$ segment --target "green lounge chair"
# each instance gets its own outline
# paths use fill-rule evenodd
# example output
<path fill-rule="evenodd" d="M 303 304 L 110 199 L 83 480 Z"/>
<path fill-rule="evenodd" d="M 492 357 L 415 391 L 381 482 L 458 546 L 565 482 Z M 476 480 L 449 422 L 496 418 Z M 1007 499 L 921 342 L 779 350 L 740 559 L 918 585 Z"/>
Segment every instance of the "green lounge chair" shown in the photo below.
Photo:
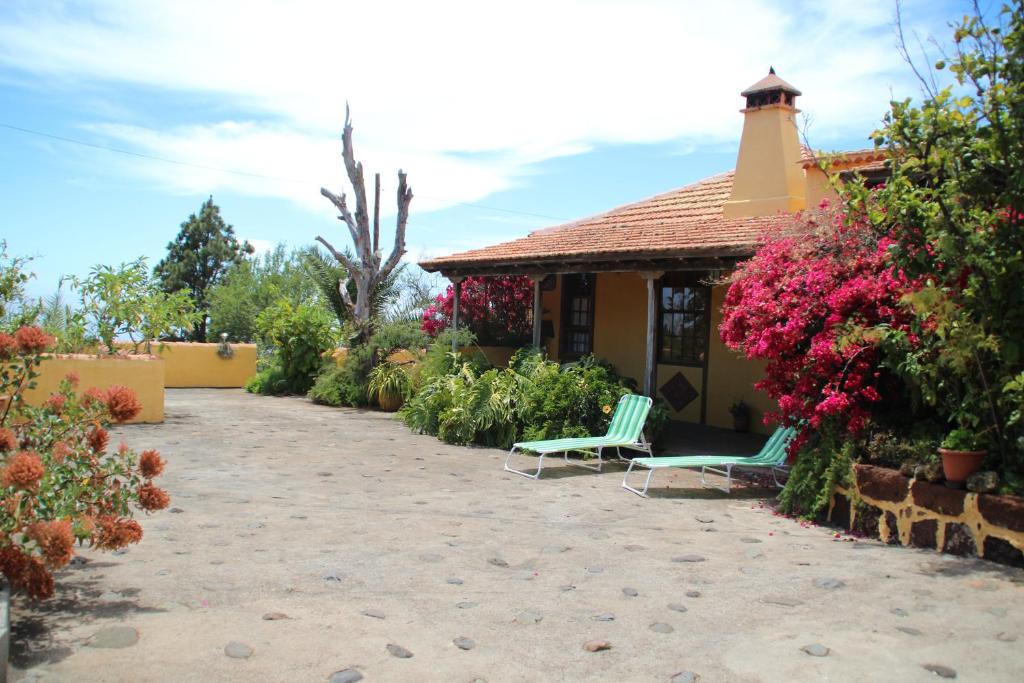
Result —
<path fill-rule="evenodd" d="M 651 451 L 642 431 L 652 404 L 652 399 L 641 395 L 626 394 L 622 396 L 616 407 L 607 434 L 602 437 L 573 438 L 515 443 L 508 454 L 504 466 L 505 471 L 536 479 L 541 475 L 545 455 L 553 453 L 563 453 L 566 463 L 597 471 L 601 470 L 603 448 L 615 447 L 619 458 L 624 460 L 621 454 L 621 448 L 636 450 L 652 455 Z M 509 464 L 513 455 L 517 451 L 530 451 L 540 454 L 536 472 L 529 472 L 512 468 Z M 568 452 L 578 452 L 597 456 L 596 466 L 570 462 Z"/>
<path fill-rule="evenodd" d="M 733 468 L 766 469 L 770 471 L 776 486 L 782 487 L 775 473 L 786 473 L 787 448 L 797 431 L 791 427 L 784 428 L 780 427 L 769 439 L 758 454 L 751 456 L 717 456 L 707 455 L 650 457 L 633 459 L 624 477 L 622 485 L 626 490 L 646 498 L 651 476 L 656 468 L 701 468 L 701 485 L 730 493 L 732 481 L 731 476 Z M 647 468 L 648 472 L 642 491 L 629 486 L 627 481 L 635 466 Z M 726 477 L 725 487 L 709 484 L 705 479 L 706 470 Z"/>

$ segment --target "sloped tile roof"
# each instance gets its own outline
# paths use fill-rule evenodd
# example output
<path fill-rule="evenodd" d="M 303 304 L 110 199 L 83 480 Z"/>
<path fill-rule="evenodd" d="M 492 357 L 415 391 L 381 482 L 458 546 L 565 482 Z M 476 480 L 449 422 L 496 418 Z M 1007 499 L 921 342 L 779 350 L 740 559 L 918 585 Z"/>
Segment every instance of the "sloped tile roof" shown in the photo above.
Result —
<path fill-rule="evenodd" d="M 727 219 L 722 216 L 722 206 L 731 194 L 734 172 L 729 171 L 678 189 L 577 221 L 534 231 L 524 237 L 495 245 L 422 261 L 419 265 L 429 271 L 499 267 L 548 262 L 576 263 L 655 258 L 739 257 L 750 255 L 765 230 L 790 220 L 787 214 Z M 862 150 L 842 170 L 848 170 L 860 163 L 875 163 L 879 154 Z M 815 156 L 806 150 L 801 161 L 806 165 L 813 165 Z"/>

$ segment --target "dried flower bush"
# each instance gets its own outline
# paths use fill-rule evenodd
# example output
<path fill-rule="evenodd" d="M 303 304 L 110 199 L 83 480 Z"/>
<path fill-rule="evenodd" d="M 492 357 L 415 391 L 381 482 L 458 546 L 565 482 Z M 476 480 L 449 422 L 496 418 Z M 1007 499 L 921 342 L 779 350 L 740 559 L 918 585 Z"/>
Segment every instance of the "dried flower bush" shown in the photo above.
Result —
<path fill-rule="evenodd" d="M 51 597 L 55 589 L 52 572 L 71 561 L 74 542 L 111 551 L 142 540 L 142 528 L 132 517 L 135 509 L 150 511 L 166 508 L 170 497 L 151 481 L 163 471 L 164 462 L 154 450 L 137 454 L 125 444 L 110 449 L 107 425 L 133 419 L 142 408 L 133 390 L 117 385 L 104 390 L 89 389 L 80 396 L 76 392 L 78 377 L 71 373 L 61 381 L 59 390 L 39 407 L 28 406 L 23 399 L 24 391 L 33 387 L 44 353 L 52 349 L 56 341 L 37 327 L 22 327 L 13 335 L 0 332 L 0 395 L 7 399 L 0 402 L 0 569 L 14 589 L 21 589 L 34 598 Z"/>

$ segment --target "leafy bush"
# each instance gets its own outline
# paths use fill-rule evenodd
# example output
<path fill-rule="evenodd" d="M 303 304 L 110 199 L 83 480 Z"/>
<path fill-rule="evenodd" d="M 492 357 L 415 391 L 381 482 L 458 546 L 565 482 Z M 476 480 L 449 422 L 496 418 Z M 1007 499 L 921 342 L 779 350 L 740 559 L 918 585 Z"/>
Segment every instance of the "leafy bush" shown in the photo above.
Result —
<path fill-rule="evenodd" d="M 362 370 L 362 364 L 347 357 L 342 363 L 329 362 L 324 365 L 307 395 L 315 403 L 334 406 L 364 407 L 369 404 L 369 400 L 366 385 L 366 377 Z"/>
<path fill-rule="evenodd" d="M 376 393 L 369 391 L 369 377 L 375 366 L 385 362 L 390 355 L 399 350 L 409 350 L 416 353 L 427 344 L 428 339 L 415 322 L 403 321 L 381 325 L 367 342 L 349 350 L 344 360 L 338 364 L 331 362 L 325 364 L 307 396 L 314 402 L 327 405 L 360 407 L 376 403 Z M 413 375 L 418 375 L 418 370 L 410 369 L 407 377 L 412 387 Z"/>
<path fill-rule="evenodd" d="M 331 315 L 320 307 L 304 304 L 293 305 L 286 300 L 280 299 L 257 316 L 257 329 L 262 343 L 274 349 L 274 355 L 270 365 L 247 383 L 247 390 L 267 394 L 305 394 L 311 387 L 323 361 L 322 355 L 335 346 L 335 329 Z"/>
<path fill-rule="evenodd" d="M 170 497 L 151 481 L 163 471 L 164 462 L 156 451 L 135 452 L 125 445 L 108 450 L 109 436 L 104 426 L 134 418 L 142 408 L 132 390 L 116 386 L 103 391 L 89 389 L 81 398 L 75 394 L 76 376 L 68 375 L 41 408 L 25 405 L 22 392 L 34 386 L 43 353 L 52 349 L 55 340 L 37 327 L 22 327 L 13 335 L 0 332 L 0 394 L 10 397 L 0 416 L 0 509 L 0 570 L 14 588 L 23 590 L 33 598 L 45 598 L 54 594 L 53 572 L 71 561 L 75 541 L 111 551 L 142 540 L 142 528 L 132 517 L 134 508 L 150 511 L 167 507 Z"/>
<path fill-rule="evenodd" d="M 81 325 L 92 331 L 103 345 L 108 353 L 116 353 L 115 341 L 120 336 L 128 336 L 137 353 L 141 344 L 169 335 L 175 335 L 192 326 L 200 317 L 189 294 L 184 290 L 172 293 L 163 292 L 156 281 L 150 277 L 145 258 L 140 258 L 133 262 L 121 264 L 117 267 L 96 265 L 85 279 L 70 278 L 72 285 L 80 294 L 80 308 L 69 317 L 68 327 L 75 330 Z"/>
<path fill-rule="evenodd" d="M 445 361 L 450 371 L 431 377 L 406 404 L 399 414 L 405 422 L 413 430 L 437 436 L 446 442 L 462 444 L 471 443 L 507 448 L 515 441 L 598 435 L 606 433 L 611 414 L 619 398 L 630 391 L 630 382 L 620 376 L 607 364 L 590 358 L 563 366 L 546 360 L 535 349 L 521 349 L 513 356 L 507 369 L 484 368 L 458 354 L 449 353 Z"/>

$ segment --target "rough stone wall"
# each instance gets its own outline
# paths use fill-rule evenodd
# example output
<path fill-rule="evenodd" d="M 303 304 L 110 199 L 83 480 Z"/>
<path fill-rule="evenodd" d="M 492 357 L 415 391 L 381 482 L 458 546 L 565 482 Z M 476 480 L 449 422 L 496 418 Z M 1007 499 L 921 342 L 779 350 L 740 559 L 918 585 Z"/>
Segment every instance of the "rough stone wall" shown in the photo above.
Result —
<path fill-rule="evenodd" d="M 1024 499 L 1015 497 L 972 493 L 905 477 L 895 470 L 860 464 L 854 466 L 854 488 L 850 490 L 840 487 L 834 493 L 827 516 L 829 521 L 852 531 L 880 539 L 885 543 L 935 549 L 961 556 L 975 556 L 1008 565 L 1024 567 Z"/>

